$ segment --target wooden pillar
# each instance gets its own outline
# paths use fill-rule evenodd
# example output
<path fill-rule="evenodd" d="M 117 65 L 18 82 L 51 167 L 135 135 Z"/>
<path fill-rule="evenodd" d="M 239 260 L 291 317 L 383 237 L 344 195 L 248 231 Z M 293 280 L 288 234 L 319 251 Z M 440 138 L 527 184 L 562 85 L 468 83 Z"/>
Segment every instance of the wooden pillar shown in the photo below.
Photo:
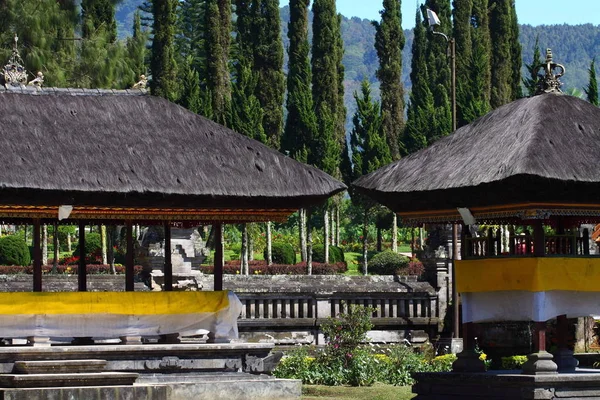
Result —
<path fill-rule="evenodd" d="M 534 257 L 543 257 L 545 254 L 545 241 L 543 225 L 543 220 L 535 220 L 533 225 L 534 247 Z"/>
<path fill-rule="evenodd" d="M 79 220 L 79 253 L 80 257 L 78 267 L 78 291 L 83 292 L 87 291 L 87 279 L 86 258 L 87 256 L 85 242 L 85 222 Z"/>
<path fill-rule="evenodd" d="M 170 221 L 164 221 L 164 235 L 165 239 L 164 252 L 164 291 L 173 291 L 173 274 L 171 254 L 171 230 Z"/>
<path fill-rule="evenodd" d="M 546 352 L 546 321 L 542 322 L 535 322 L 533 327 L 534 331 L 533 334 L 534 334 L 533 338 L 534 350 L 535 353 L 542 352 Z"/>
<path fill-rule="evenodd" d="M 126 223 L 126 240 L 127 246 L 125 274 L 125 291 L 134 291 L 134 256 L 133 233 L 133 228 L 132 221 L 128 220 Z"/>
<path fill-rule="evenodd" d="M 213 229 L 215 233 L 214 240 L 215 245 L 214 260 L 214 290 L 217 291 L 223 290 L 223 254 L 222 231 L 222 223 L 213 224 Z"/>
<path fill-rule="evenodd" d="M 33 292 L 42 292 L 42 261 L 41 242 L 40 238 L 41 230 L 41 224 L 39 219 L 34 219 L 33 222 Z M 24 228 L 27 230 L 27 227 Z"/>

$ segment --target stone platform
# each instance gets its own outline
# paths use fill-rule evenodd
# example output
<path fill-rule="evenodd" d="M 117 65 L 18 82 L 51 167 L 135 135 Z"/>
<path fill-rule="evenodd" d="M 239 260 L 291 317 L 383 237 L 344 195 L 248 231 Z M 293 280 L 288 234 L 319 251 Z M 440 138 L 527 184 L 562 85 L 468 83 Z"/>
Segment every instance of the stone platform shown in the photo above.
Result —
<path fill-rule="evenodd" d="M 7 400 L 44 399 L 118 399 L 123 398 L 155 400 L 224 399 L 299 399 L 301 395 L 301 382 L 297 380 L 276 379 L 269 375 L 282 355 L 272 352 L 273 344 L 254 344 L 238 343 L 230 344 L 184 343 L 183 344 L 97 345 L 74 346 L 70 345 L 54 345 L 50 347 L 0 346 L 0 398 Z"/>
<path fill-rule="evenodd" d="M 574 373 L 563 373 L 547 375 L 524 375 L 517 371 L 491 371 L 484 373 L 418 373 L 415 378 L 417 382 L 413 387 L 413 393 L 418 394 L 413 400 L 456 400 L 460 399 L 473 400 L 535 400 L 572 399 L 583 400 L 600 399 L 600 370 L 586 369 L 579 369 Z"/>

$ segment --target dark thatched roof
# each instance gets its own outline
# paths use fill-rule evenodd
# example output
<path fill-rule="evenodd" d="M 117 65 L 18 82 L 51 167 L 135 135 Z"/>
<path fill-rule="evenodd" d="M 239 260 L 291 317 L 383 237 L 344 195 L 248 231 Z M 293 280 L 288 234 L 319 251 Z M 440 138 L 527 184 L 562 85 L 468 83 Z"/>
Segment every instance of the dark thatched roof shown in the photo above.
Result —
<path fill-rule="evenodd" d="M 516 101 L 495 110 L 427 148 L 360 178 L 352 184 L 357 190 L 398 212 L 446 210 L 462 207 L 480 207 L 535 202 L 557 202 L 569 204 L 600 204 L 600 109 L 580 99 L 565 95 L 545 94 Z"/>
<path fill-rule="evenodd" d="M 128 91 L 60 89 L 0 91 L 0 107 L 2 118 L 0 129 L 0 152 L 2 159 L 0 174 L 0 204 L 124 206 L 175 207 L 295 208 L 320 202 L 332 195 L 345 189 L 344 185 L 316 168 L 302 164 L 280 153 L 160 98 L 149 96 L 138 90 Z"/>

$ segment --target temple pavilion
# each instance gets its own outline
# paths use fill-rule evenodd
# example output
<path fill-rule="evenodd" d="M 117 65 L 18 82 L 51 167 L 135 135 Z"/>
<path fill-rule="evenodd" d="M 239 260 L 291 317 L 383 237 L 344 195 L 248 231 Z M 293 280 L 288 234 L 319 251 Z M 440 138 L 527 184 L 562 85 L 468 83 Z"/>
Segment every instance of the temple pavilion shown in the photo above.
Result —
<path fill-rule="evenodd" d="M 455 262 L 456 286 L 461 295 L 464 347 L 453 367 L 455 372 L 484 372 L 483 363 L 473 351 L 473 322 L 530 321 L 534 323 L 534 352 L 523 366 L 523 374 L 534 376 L 530 382 L 532 390 L 541 390 L 551 384 L 538 384 L 541 376 L 549 376 L 560 372 L 574 372 L 577 364 L 566 342 L 567 318 L 600 314 L 600 261 L 596 245 L 590 241 L 591 228 L 600 221 L 600 172 L 596 167 L 600 158 L 600 109 L 581 99 L 561 94 L 559 78 L 564 72 L 564 66 L 554 63 L 549 50 L 546 62 L 538 67 L 542 72 L 538 95 L 518 100 L 496 109 L 429 147 L 362 177 L 353 183 L 354 188 L 394 210 L 406 225 L 449 223 L 462 225 L 461 260 Z M 452 395 L 447 392 L 449 376 L 443 384 L 427 386 L 431 381 L 422 377 L 427 383 L 417 387 L 418 399 L 460 398 L 459 391 Z M 558 320 L 558 351 L 552 355 L 546 351 L 546 321 Z M 481 398 L 520 398 L 522 386 L 514 388 L 515 392 L 501 392 L 512 385 L 505 380 L 496 387 L 497 393 L 482 391 Z M 474 386 L 470 390 L 486 384 L 484 380 L 475 381 L 462 377 Z M 434 397 L 433 386 L 438 389 L 448 397 Z M 560 382 L 556 384 L 552 391 L 560 389 Z M 483 224 L 486 229 L 472 229 Z M 525 383 L 525 378 L 514 378 Z"/>

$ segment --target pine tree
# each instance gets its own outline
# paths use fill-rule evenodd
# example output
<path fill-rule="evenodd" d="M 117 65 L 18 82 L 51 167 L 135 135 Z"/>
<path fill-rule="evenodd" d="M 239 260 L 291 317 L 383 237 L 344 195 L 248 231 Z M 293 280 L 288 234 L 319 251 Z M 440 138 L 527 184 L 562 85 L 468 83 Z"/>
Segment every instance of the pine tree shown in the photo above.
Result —
<path fill-rule="evenodd" d="M 588 101 L 595 106 L 599 106 L 598 86 L 597 82 L 595 66 L 595 57 L 591 62 L 589 70 L 589 82 L 587 88 L 584 90 L 587 96 Z"/>
<path fill-rule="evenodd" d="M 97 30 L 102 29 L 107 33 L 107 43 L 114 43 L 117 38 L 117 27 L 115 17 L 115 4 L 114 0 L 82 0 L 81 5 L 81 14 L 83 23 L 82 30 L 82 35 L 84 39 L 88 39 L 92 38 Z"/>
<path fill-rule="evenodd" d="M 177 54 L 182 60 L 186 60 L 189 56 L 192 58 L 191 67 L 202 77 L 206 76 L 204 68 L 206 64 L 205 55 L 204 33 L 205 29 L 205 0 L 181 0 L 177 11 L 178 15 L 177 24 L 178 33 L 175 39 L 175 45 L 177 50 Z"/>
<path fill-rule="evenodd" d="M 361 88 L 361 97 L 355 91 L 354 96 L 357 103 L 357 110 L 353 117 L 353 129 L 351 133 L 351 146 L 353 162 L 353 179 L 374 171 L 391 162 L 392 158 L 383 129 L 384 120 L 380 104 L 371 100 L 371 89 L 368 81 L 363 81 Z M 367 228 L 369 221 L 369 211 L 373 205 L 371 201 L 353 192 L 352 197 L 353 202 L 362 206 L 364 211 L 363 226 L 363 273 L 367 275 Z"/>
<path fill-rule="evenodd" d="M 537 36 L 535 42 L 534 48 L 533 57 L 531 64 L 525 64 L 529 77 L 523 79 L 523 83 L 530 97 L 531 96 L 535 95 L 540 78 L 538 74 L 538 69 L 542 62 L 541 54 L 539 44 L 539 36 Z"/>
<path fill-rule="evenodd" d="M 180 97 L 176 102 L 194 113 L 199 113 L 202 109 L 202 99 L 199 74 L 194 68 L 194 61 L 192 56 L 188 56 L 186 60 L 184 61 L 181 76 L 182 74 L 182 81 Z"/>
<path fill-rule="evenodd" d="M 176 72 L 176 67 L 173 42 L 175 34 L 176 14 L 176 9 L 178 4 L 178 0 L 153 0 L 153 31 L 154 35 L 152 43 L 151 67 L 152 78 L 150 87 L 152 92 L 155 96 L 163 97 L 173 101 L 178 97 L 177 91 Z"/>
<path fill-rule="evenodd" d="M 288 26 L 289 47 L 288 51 L 289 57 L 287 83 L 287 98 L 286 107 L 288 113 L 281 145 L 282 151 L 297 159 L 310 150 L 312 142 L 315 138 L 317 130 L 316 116 L 314 112 L 311 85 L 312 78 L 309 59 L 308 24 L 308 12 L 309 0 L 290 0 L 290 20 Z"/>
<path fill-rule="evenodd" d="M 207 89 L 210 94 L 210 100 L 213 120 L 222 124 L 226 124 L 231 104 L 231 87 L 228 67 L 231 32 L 231 2 L 227 0 L 206 0 L 205 17 L 205 35 L 206 75 L 211 78 L 207 80 Z"/>
<path fill-rule="evenodd" d="M 380 65 L 376 75 L 381 83 L 381 94 L 383 121 L 383 128 L 390 151 L 394 160 L 400 159 L 401 134 L 404 130 L 404 91 L 401 78 L 402 72 L 402 51 L 404 47 L 405 41 L 401 23 L 400 0 L 384 0 L 381 15 L 381 22 L 372 22 L 376 29 L 375 40 L 375 46 L 378 56 Z"/>
<path fill-rule="evenodd" d="M 134 13 L 133 32 L 132 36 L 127 39 L 127 49 L 129 66 L 134 75 L 133 80 L 137 79 L 139 75 L 147 73 L 146 59 L 147 53 L 147 49 L 146 44 L 149 38 L 148 31 L 142 28 L 140 11 L 138 10 Z"/>

